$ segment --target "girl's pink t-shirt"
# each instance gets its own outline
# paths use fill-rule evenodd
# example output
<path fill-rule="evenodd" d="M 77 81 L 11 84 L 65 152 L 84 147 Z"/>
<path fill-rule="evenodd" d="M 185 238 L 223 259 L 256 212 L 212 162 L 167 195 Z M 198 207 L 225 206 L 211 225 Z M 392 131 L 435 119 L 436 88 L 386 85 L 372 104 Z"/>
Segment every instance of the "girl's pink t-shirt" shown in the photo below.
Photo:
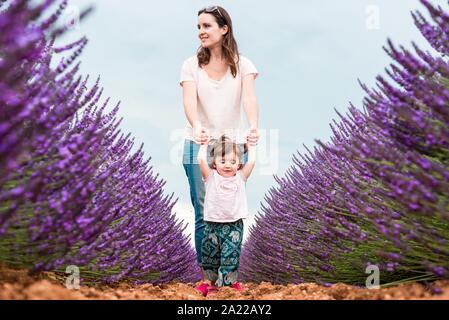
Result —
<path fill-rule="evenodd" d="M 247 218 L 249 217 L 246 195 L 246 190 L 245 186 L 246 182 L 241 170 L 237 170 L 236 176 L 230 177 L 223 177 L 213 168 L 206 179 L 202 178 L 205 183 L 204 216 L 203 220 L 205 221 L 225 223 L 226 222 L 233 222 L 243 218 Z"/>
<path fill-rule="evenodd" d="M 224 134 L 237 143 L 246 143 L 245 131 L 242 110 L 242 77 L 248 74 L 254 74 L 254 78 L 257 78 L 258 72 L 252 62 L 247 58 L 240 55 L 239 60 L 236 77 L 234 78 L 229 67 L 224 77 L 218 81 L 209 78 L 206 71 L 198 66 L 198 60 L 196 55 L 185 60 L 182 66 L 180 77 L 180 85 L 182 86 L 184 81 L 195 81 L 197 88 L 197 108 L 198 116 L 202 126 L 209 129 L 211 137 L 217 139 Z M 185 138 L 194 141 L 193 134 L 193 129 L 188 120 L 185 129 Z"/>

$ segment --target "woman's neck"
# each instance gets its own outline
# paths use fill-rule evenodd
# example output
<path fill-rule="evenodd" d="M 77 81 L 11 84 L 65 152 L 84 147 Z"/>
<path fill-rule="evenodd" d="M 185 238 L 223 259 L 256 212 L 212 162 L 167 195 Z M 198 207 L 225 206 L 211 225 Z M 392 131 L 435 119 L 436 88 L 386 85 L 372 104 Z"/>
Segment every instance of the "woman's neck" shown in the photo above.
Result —
<path fill-rule="evenodd" d="M 210 56 L 210 62 L 223 62 L 223 56 L 221 46 L 216 46 L 218 47 L 210 48 L 209 50 L 211 55 Z"/>

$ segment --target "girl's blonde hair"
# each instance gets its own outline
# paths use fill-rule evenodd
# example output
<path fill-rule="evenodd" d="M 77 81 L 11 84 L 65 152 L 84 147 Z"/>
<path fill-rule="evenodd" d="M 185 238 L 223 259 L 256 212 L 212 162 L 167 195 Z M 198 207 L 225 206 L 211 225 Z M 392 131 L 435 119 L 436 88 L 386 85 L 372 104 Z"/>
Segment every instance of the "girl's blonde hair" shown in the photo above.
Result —
<path fill-rule="evenodd" d="M 220 156 L 225 157 L 225 155 L 231 153 L 231 152 L 235 153 L 239 161 L 239 166 L 238 170 L 242 169 L 243 163 L 243 156 L 247 151 L 247 143 L 244 144 L 244 151 L 242 152 L 241 148 L 234 142 L 223 134 L 218 140 L 216 139 L 211 140 L 212 144 L 210 155 L 212 159 L 212 166 L 216 165 L 215 161 L 215 157 Z"/>

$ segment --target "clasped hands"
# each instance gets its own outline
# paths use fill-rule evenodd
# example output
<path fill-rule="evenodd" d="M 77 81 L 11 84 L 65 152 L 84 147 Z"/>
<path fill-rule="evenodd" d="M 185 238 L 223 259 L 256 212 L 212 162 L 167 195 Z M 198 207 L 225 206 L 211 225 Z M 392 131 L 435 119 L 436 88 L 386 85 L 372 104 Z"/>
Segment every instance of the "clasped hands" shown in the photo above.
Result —
<path fill-rule="evenodd" d="M 194 133 L 194 137 L 195 141 L 200 143 L 201 145 L 206 144 L 208 144 L 211 139 L 211 137 L 207 128 L 202 127 L 200 128 L 195 128 Z M 260 135 L 258 128 L 253 128 L 251 129 L 250 129 L 247 136 L 247 140 L 248 146 L 256 146 L 258 142 Z"/>

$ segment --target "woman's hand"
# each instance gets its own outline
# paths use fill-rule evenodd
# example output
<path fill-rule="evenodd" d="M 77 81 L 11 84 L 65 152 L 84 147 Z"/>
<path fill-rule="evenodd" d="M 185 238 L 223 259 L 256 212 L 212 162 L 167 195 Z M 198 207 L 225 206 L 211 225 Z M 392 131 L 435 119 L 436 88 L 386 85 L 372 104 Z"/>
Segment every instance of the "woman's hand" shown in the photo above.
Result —
<path fill-rule="evenodd" d="M 202 128 L 201 130 L 200 139 L 200 143 L 201 145 L 206 144 L 206 146 L 211 139 L 209 132 L 206 128 Z"/>
<path fill-rule="evenodd" d="M 249 130 L 249 134 L 247 136 L 247 141 L 249 146 L 256 146 L 258 142 L 260 135 L 258 128 L 253 128 Z"/>
<path fill-rule="evenodd" d="M 193 127 L 193 137 L 196 143 L 200 144 L 201 137 L 201 133 L 203 129 L 201 125 L 199 124 Z"/>

